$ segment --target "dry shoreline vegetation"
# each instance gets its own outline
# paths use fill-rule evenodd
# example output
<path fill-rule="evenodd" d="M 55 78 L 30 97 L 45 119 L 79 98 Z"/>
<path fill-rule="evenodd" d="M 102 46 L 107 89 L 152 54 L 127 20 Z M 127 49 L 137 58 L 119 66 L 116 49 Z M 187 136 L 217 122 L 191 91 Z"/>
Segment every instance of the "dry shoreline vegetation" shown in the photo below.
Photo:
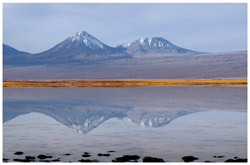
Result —
<path fill-rule="evenodd" d="M 34 80 L 30 81 L 3 81 L 3 87 L 130 87 L 151 86 L 202 86 L 200 85 L 207 86 L 246 86 L 247 84 L 247 79 L 146 79 L 148 80 L 142 79 L 127 79 L 121 80 L 122 79 L 118 80 L 44 80 L 38 81 Z"/>

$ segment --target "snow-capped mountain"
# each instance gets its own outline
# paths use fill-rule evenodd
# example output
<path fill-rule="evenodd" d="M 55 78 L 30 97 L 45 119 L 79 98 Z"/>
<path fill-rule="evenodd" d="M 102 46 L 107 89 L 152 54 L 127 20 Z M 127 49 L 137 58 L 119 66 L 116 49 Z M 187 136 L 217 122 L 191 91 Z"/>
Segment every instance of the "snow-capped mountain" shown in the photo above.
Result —
<path fill-rule="evenodd" d="M 40 62 L 45 63 L 52 64 L 50 63 L 58 64 L 79 63 L 81 63 L 93 61 L 97 61 L 111 59 L 123 58 L 128 57 L 125 53 L 124 48 L 114 48 L 107 45 L 103 43 L 97 39 L 95 37 L 84 31 L 82 31 L 74 34 L 52 48 L 48 50 L 41 53 L 35 54 L 34 55 L 35 61 L 42 61 Z"/>
<path fill-rule="evenodd" d="M 131 54 L 137 54 L 154 53 L 177 53 L 175 54 L 184 53 L 197 53 L 197 52 L 179 47 L 173 44 L 167 40 L 161 37 L 143 37 L 139 39 L 138 40 L 120 45 L 117 47 L 121 47 L 126 48 L 128 53 Z"/>

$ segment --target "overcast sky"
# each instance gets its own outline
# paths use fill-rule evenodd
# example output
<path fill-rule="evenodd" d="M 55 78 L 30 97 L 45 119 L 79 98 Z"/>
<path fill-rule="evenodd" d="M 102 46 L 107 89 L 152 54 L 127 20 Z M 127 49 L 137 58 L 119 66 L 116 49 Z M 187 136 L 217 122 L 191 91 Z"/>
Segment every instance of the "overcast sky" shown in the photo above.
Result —
<path fill-rule="evenodd" d="M 247 4 L 170 4 L 168 3 L 162 4 L 88 4 L 84 3 L 80 4 L 53 4 L 49 3 L 41 4 L 25 4 L 5 3 L 3 6 L 3 42 L 19 50 L 28 51 L 32 53 L 37 53 L 49 49 L 73 34 L 79 31 L 86 31 L 101 41 L 110 46 L 116 46 L 119 44 L 136 40 L 141 37 L 151 37 L 156 36 L 165 38 L 174 44 L 181 47 L 198 51 L 209 52 L 221 52 L 247 50 Z"/>

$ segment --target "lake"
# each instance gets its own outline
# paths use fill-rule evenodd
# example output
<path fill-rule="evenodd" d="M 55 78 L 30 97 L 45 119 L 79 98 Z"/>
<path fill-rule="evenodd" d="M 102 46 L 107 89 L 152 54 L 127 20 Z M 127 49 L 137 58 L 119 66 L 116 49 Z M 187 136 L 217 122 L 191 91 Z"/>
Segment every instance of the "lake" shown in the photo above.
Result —
<path fill-rule="evenodd" d="M 241 158 L 247 158 L 247 87 L 191 86 L 173 87 L 133 87 L 113 88 L 94 87 L 78 88 L 74 87 L 60 88 L 3 88 L 3 157 L 12 162 L 16 159 L 23 159 L 27 156 L 36 156 L 32 161 L 59 160 L 63 162 L 77 162 L 82 159 L 87 159 L 102 162 L 110 162 L 116 158 L 125 155 L 137 155 L 141 158 L 137 159 L 140 163 L 145 156 L 160 158 L 167 162 L 183 162 L 182 157 L 191 156 L 198 158 L 195 162 L 213 161 L 220 162 L 236 157 Z M 54 158 L 40 159 L 36 157 L 41 154 L 51 156 Z M 16 155 L 17 150 L 24 153 Z"/>

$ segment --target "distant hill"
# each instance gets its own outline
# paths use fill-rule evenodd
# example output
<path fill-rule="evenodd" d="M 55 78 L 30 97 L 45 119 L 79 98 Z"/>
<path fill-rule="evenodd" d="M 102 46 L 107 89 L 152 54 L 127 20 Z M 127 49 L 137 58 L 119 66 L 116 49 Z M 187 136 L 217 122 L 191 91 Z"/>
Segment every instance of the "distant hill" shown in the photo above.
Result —
<path fill-rule="evenodd" d="M 4 66 L 8 65 L 12 65 L 16 66 L 14 65 L 26 64 L 25 61 L 30 57 L 27 57 L 31 54 L 30 53 L 22 51 L 20 51 L 12 47 L 5 44 L 3 44 L 3 64 Z"/>
<path fill-rule="evenodd" d="M 3 54 L 7 56 L 16 55 L 25 55 L 30 54 L 28 52 L 20 51 L 12 47 L 5 44 L 3 44 Z"/>

